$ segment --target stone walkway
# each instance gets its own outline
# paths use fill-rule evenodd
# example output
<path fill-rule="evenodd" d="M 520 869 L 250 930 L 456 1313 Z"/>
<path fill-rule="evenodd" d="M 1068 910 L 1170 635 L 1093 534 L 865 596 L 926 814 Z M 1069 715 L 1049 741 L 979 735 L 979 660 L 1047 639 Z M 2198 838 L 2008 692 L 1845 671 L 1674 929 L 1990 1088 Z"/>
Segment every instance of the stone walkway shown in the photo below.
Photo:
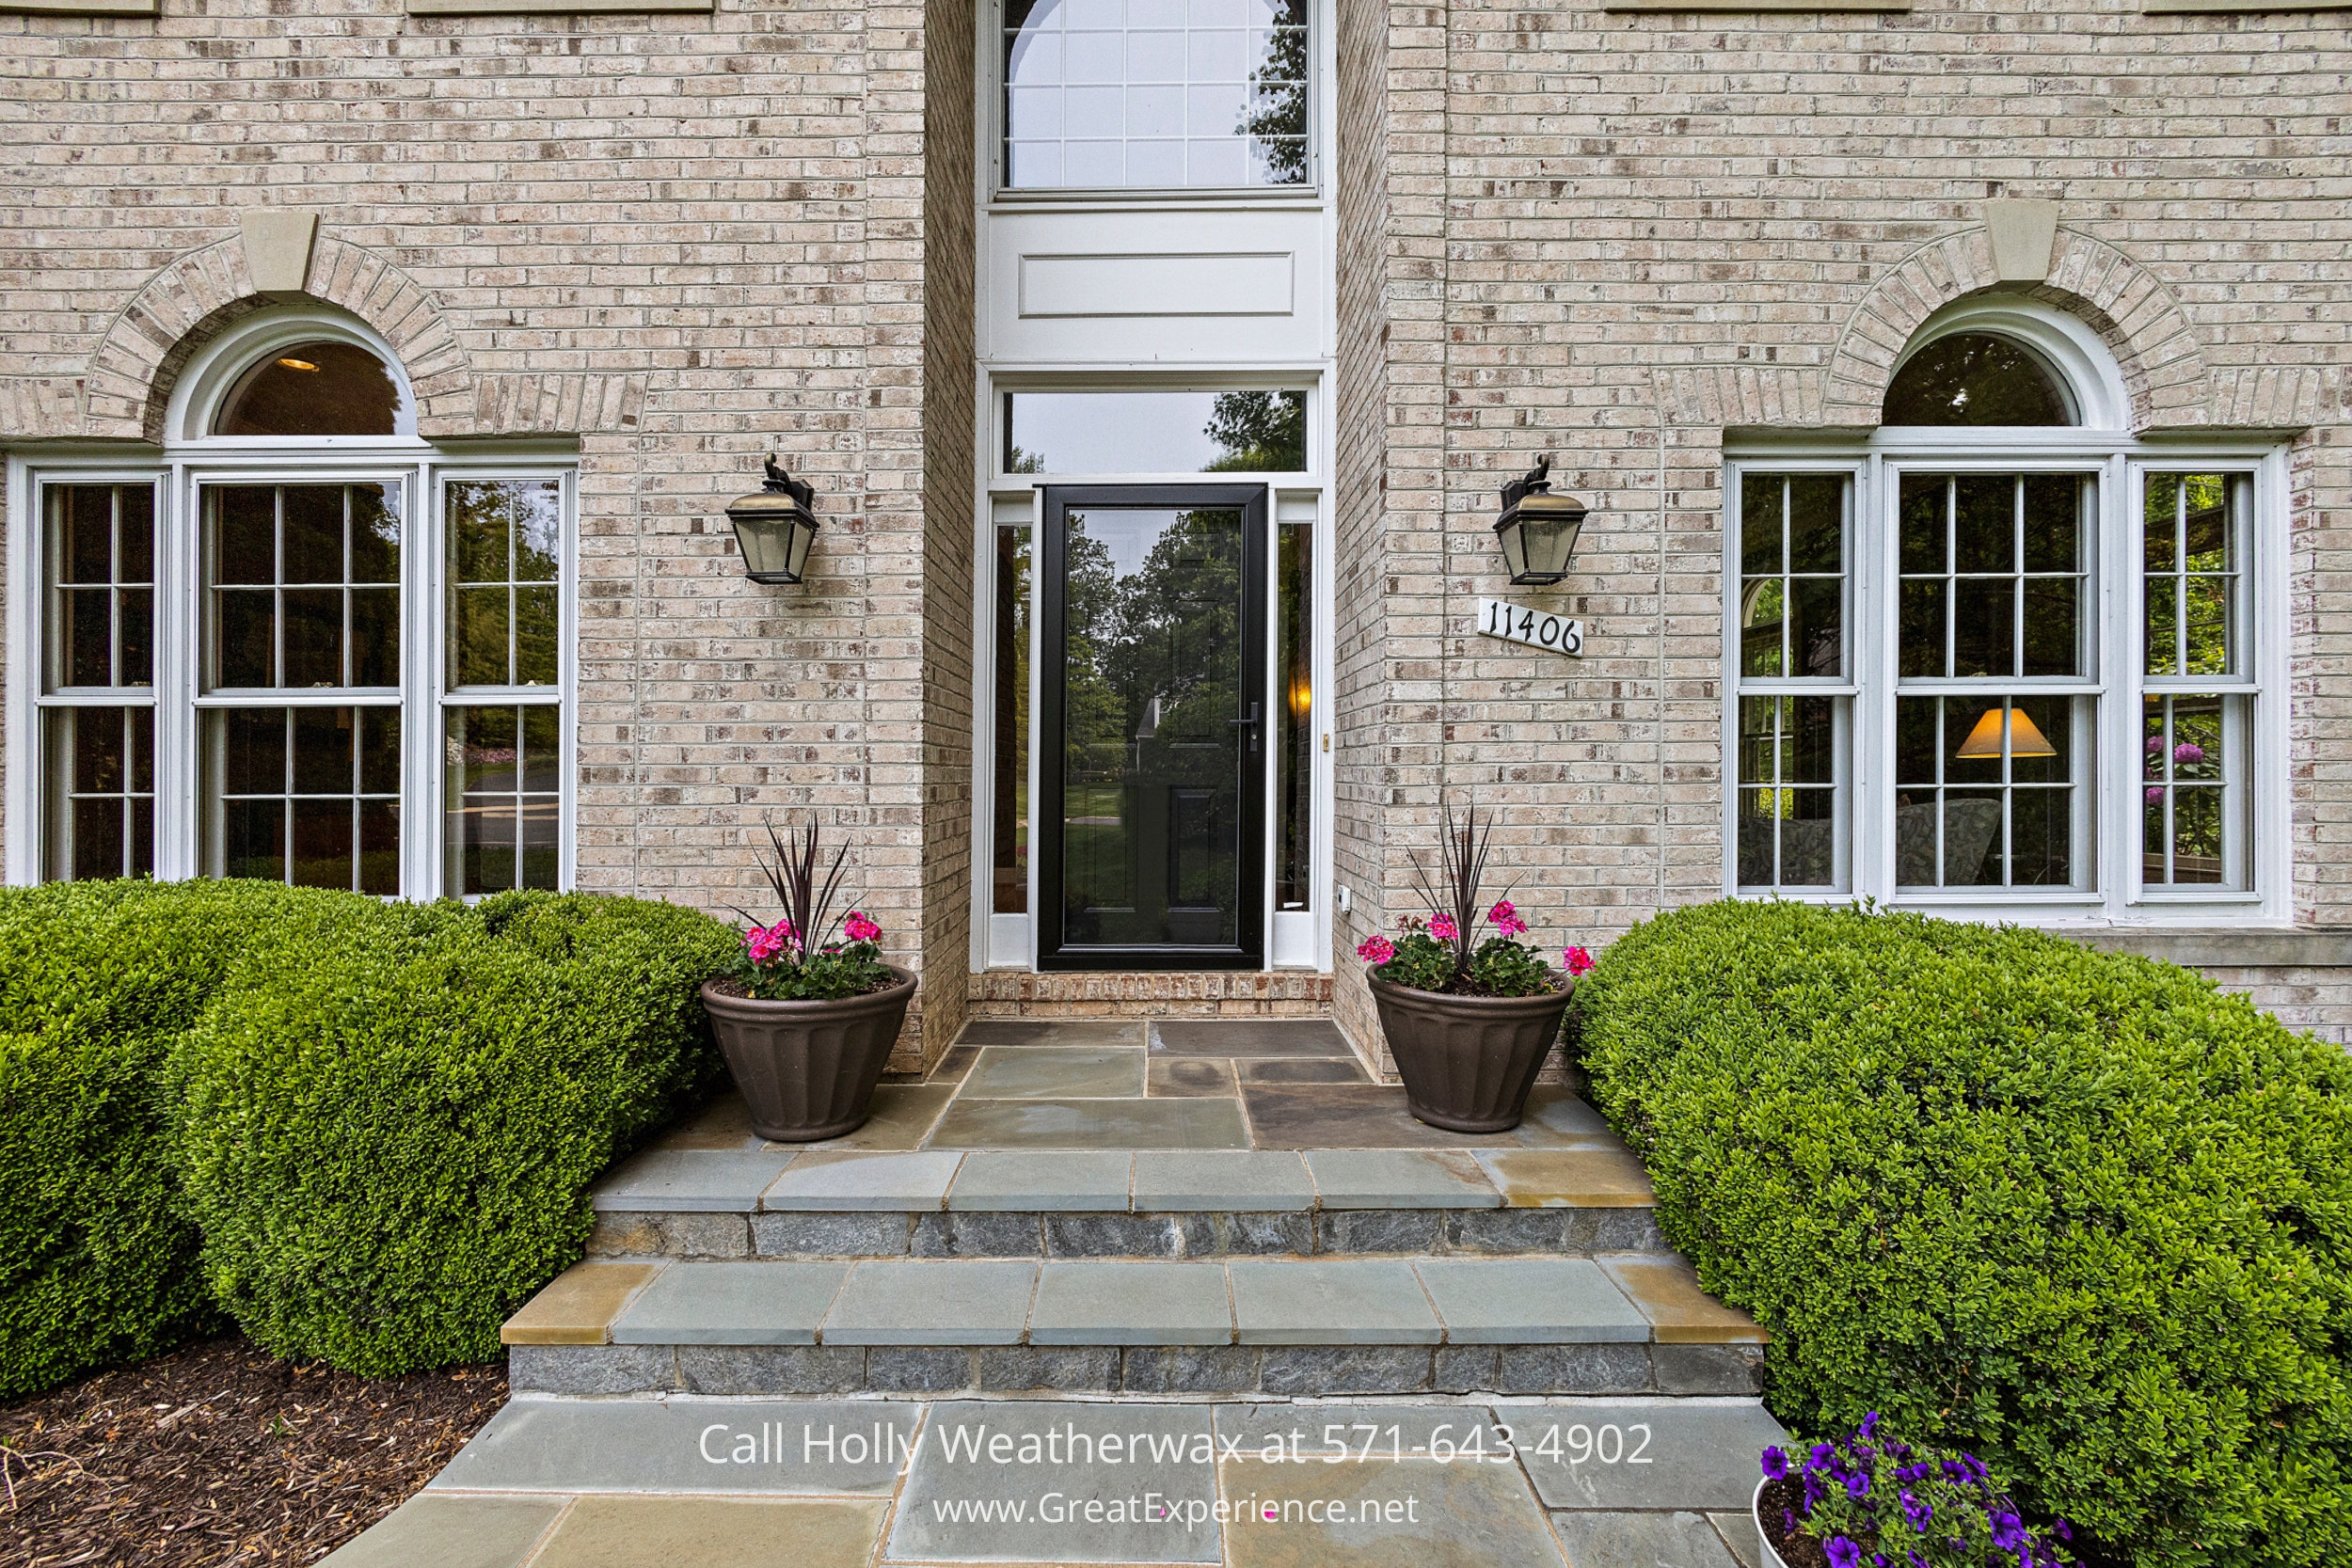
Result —
<path fill-rule="evenodd" d="M 1753 1401 L 1677 1399 L 1380 1402 L 578 1401 L 517 1399 L 417 1498 L 327 1560 L 335 1568 L 869 1568 L 883 1564 L 1196 1563 L 1246 1568 L 1347 1563 L 1380 1568 L 1756 1568 L 1756 1535 L 1746 1513 L 1761 1448 L 1787 1436 Z"/>

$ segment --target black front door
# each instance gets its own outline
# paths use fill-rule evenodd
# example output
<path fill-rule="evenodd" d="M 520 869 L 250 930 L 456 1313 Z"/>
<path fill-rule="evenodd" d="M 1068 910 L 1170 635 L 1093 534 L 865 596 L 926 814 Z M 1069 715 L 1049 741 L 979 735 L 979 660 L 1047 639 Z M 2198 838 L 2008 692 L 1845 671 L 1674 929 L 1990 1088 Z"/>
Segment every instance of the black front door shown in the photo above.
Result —
<path fill-rule="evenodd" d="M 1263 958 L 1263 858 L 1266 491 L 1258 485 L 1047 487 L 1039 573 L 1041 648 L 1039 967 L 1046 969 L 1260 968 Z"/>

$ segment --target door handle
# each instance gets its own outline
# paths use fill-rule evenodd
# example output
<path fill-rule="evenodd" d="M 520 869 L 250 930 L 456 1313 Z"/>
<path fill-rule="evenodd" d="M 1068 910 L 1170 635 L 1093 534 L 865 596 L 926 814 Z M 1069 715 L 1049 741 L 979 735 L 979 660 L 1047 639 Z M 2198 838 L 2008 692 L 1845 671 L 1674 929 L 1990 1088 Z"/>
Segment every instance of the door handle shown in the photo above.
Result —
<path fill-rule="evenodd" d="M 1254 702 L 1249 704 L 1248 717 L 1229 721 L 1229 727 L 1248 727 L 1249 731 L 1248 750 L 1254 753 L 1259 750 L 1259 704 Z"/>

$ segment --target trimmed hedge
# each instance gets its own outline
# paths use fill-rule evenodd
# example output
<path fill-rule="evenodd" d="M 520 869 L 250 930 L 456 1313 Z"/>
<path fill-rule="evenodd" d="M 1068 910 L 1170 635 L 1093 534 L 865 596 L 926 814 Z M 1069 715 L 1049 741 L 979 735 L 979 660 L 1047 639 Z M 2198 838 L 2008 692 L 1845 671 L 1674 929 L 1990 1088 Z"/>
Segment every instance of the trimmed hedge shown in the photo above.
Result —
<path fill-rule="evenodd" d="M 172 1043 L 210 1002 L 255 924 L 291 921 L 338 904 L 338 896 L 251 883 L 121 881 L 0 890 L 0 1396 L 44 1388 L 94 1367 L 153 1354 L 217 1321 L 197 1268 L 198 1238 L 174 1175 L 158 1084 Z"/>
<path fill-rule="evenodd" d="M 1714 1293 L 1753 1312 L 1774 1337 L 1767 1359 L 1767 1402 L 1801 1433 L 1835 1433 L 1875 1408 L 1910 1441 L 1969 1448 L 2017 1481 L 2021 1502 L 2085 1528 L 2106 1560 L 2150 1564 L 2317 1564 L 2341 1555 L 2352 1527 L 2352 1065 L 2340 1049 L 2293 1033 L 2189 972 L 2026 931 L 1779 902 L 1714 904 L 1652 919 L 1619 939 L 1578 990 L 1581 1048 L 1597 1103 L 1644 1158 L 1658 1188 L 1661 1226 Z"/>
<path fill-rule="evenodd" d="M 719 1067 L 695 990 L 739 945 L 733 928 L 697 912 L 657 902 L 531 893 L 501 895 L 476 906 L 385 906 L 361 941 L 343 931 L 288 930 L 254 943 L 231 984 L 179 1048 L 171 1073 L 182 1177 L 204 1243 L 204 1279 L 250 1337 L 281 1356 L 321 1358 L 364 1374 L 383 1375 L 498 1354 L 501 1322 L 541 1285 L 582 1255 L 592 1224 L 587 1184 L 639 1136 L 710 1086 Z"/>

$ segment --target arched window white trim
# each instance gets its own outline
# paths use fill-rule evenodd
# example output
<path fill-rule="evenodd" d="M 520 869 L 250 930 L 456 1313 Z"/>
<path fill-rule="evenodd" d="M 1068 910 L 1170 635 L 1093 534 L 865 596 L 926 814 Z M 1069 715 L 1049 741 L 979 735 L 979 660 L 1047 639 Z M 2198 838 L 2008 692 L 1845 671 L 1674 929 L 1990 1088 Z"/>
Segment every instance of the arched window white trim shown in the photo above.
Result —
<path fill-rule="evenodd" d="M 2022 297 L 1994 294 L 1957 301 L 1933 314 L 1916 330 L 1894 367 L 1895 374 L 1930 344 L 1963 332 L 1999 336 L 2026 349 L 2050 372 L 2067 404 L 2073 431 L 2125 432 L 2130 426 L 2130 401 L 2122 372 L 2107 345 L 2089 325 L 2070 312 Z M 1888 427 L 1893 434 L 1931 430 L 1939 436 L 1952 434 L 1950 427 Z"/>
<path fill-rule="evenodd" d="M 415 392 L 399 357 L 378 333 L 340 310 L 289 306 L 244 318 L 193 356 L 167 401 L 162 451 L 60 451 L 10 458 L 8 512 L 33 524 L 8 531 L 7 879 L 13 882 L 131 874 L 261 876 L 413 899 L 572 884 L 577 761 L 577 449 L 569 442 L 471 443 L 446 451 L 414 435 Z M 224 403 L 248 370 L 298 343 L 348 343 L 381 361 L 396 388 L 395 436 L 214 436 Z"/>
<path fill-rule="evenodd" d="M 293 306 L 269 309 L 237 322 L 199 351 L 182 373 L 166 406 L 165 439 L 167 449 L 196 442 L 214 450 L 230 443 L 260 451 L 363 449 L 421 449 L 428 445 L 416 436 L 416 402 L 412 386 L 399 356 L 388 341 L 364 323 L 345 312 L 323 307 Z M 399 391 L 399 425 L 405 433 L 387 436 L 224 436 L 213 434 L 224 402 L 248 369 L 299 342 L 341 341 L 364 349 L 383 362 Z"/>
<path fill-rule="evenodd" d="M 2089 325 L 2036 301 L 1990 296 L 1951 306 L 1924 324 L 1897 363 L 1953 332 L 1998 333 L 2050 368 L 2081 422 L 2064 426 L 1883 426 L 1864 433 L 1749 433 L 1726 445 L 1724 476 L 1724 893 L 1840 901 L 1858 897 L 1963 918 L 2059 926 L 2291 924 L 2287 461 L 2276 440 L 2227 432 L 2141 437 L 2129 428 L 2128 399 L 2116 359 Z M 1740 533 L 1750 509 L 1779 532 L 1750 554 Z M 2198 599 L 2204 631 L 2169 608 Z M 1799 658 L 1800 647 L 1843 657 Z"/>

